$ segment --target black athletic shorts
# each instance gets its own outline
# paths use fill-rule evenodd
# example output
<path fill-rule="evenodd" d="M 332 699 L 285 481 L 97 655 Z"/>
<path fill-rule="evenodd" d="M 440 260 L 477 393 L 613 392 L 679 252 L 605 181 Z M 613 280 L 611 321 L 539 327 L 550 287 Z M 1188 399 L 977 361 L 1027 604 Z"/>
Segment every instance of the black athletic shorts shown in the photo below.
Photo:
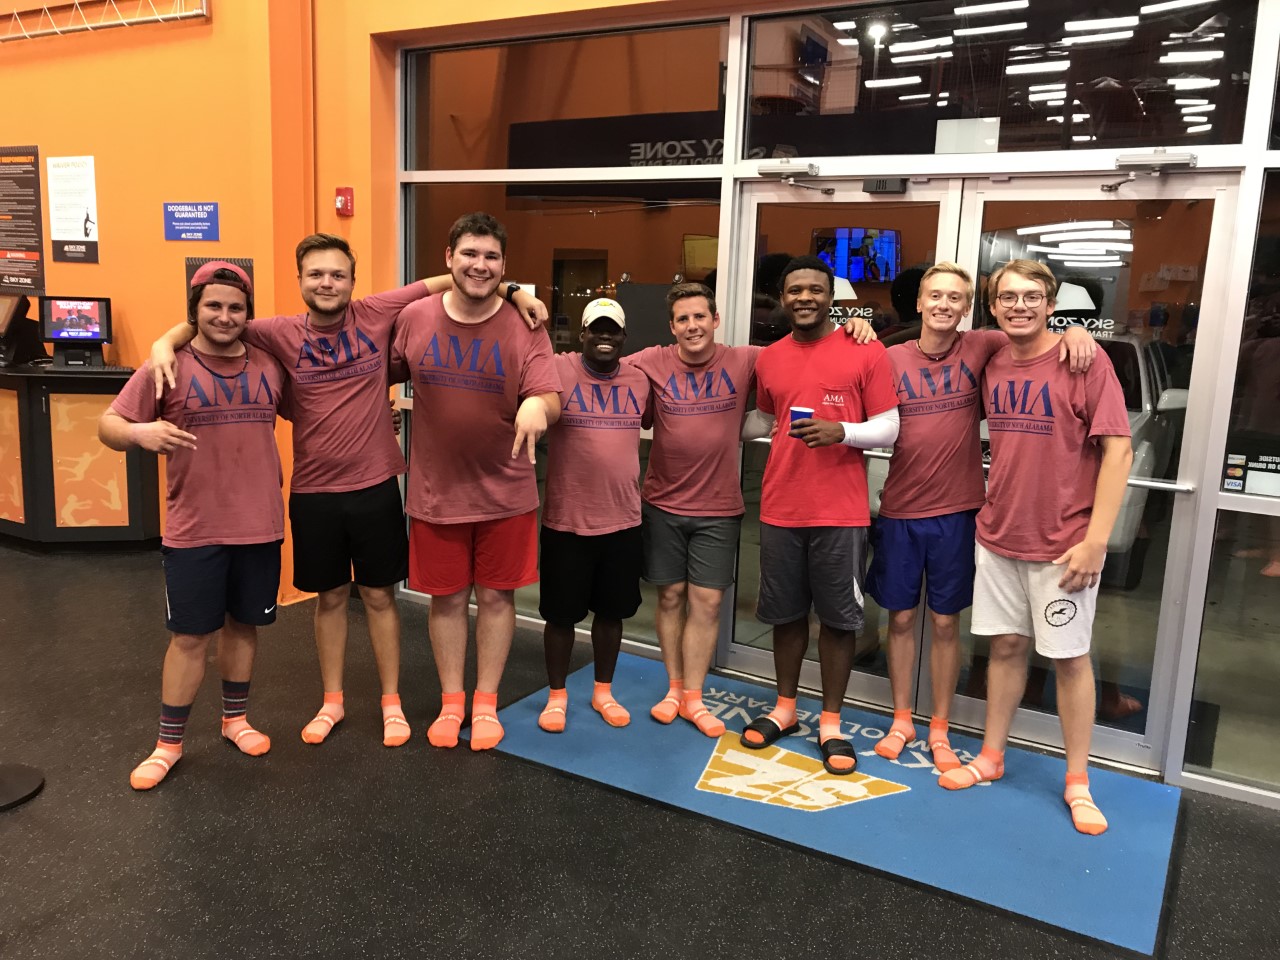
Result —
<path fill-rule="evenodd" d="M 281 540 L 267 543 L 176 548 L 161 546 L 165 582 L 167 619 L 166 625 L 170 632 L 200 636 L 215 632 L 223 626 L 227 615 L 245 625 L 262 626 L 274 623 L 281 568 Z"/>
<path fill-rule="evenodd" d="M 290 524 L 293 538 L 294 584 L 298 590 L 317 593 L 337 588 L 354 580 L 358 584 L 371 587 L 386 587 L 405 580 L 408 575 L 408 540 L 398 480 L 393 477 L 368 488 L 334 493 L 291 493 L 289 501 Z"/>
<path fill-rule="evenodd" d="M 625 620 L 634 615 L 641 604 L 640 581 L 643 563 L 643 543 L 639 526 L 607 534 L 587 536 L 555 530 L 542 526 L 540 534 L 540 567 L 541 577 L 539 612 L 542 619 L 556 626 L 570 627 L 585 619 L 589 611 L 604 619 Z"/>

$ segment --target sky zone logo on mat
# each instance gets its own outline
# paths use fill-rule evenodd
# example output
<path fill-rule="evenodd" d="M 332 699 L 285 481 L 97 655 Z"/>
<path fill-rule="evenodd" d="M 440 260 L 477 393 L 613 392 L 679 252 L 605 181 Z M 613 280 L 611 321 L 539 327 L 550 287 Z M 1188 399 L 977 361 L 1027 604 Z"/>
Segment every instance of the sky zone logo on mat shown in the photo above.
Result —
<path fill-rule="evenodd" d="M 909 787 L 857 771 L 847 776 L 834 776 L 825 771 L 820 760 L 789 751 L 775 745 L 757 751 L 741 747 L 737 733 L 727 733 L 720 737 L 696 785 L 698 790 L 789 808 L 803 812 L 819 812 L 908 791 Z"/>

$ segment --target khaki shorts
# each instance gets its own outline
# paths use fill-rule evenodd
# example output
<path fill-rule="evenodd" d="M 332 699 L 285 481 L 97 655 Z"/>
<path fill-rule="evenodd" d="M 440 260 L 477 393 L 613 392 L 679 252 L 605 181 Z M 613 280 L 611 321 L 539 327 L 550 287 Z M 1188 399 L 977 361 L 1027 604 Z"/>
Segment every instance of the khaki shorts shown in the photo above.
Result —
<path fill-rule="evenodd" d="M 1036 653 L 1050 659 L 1068 659 L 1089 654 L 1098 592 L 1098 584 L 1075 593 L 1067 593 L 1058 585 L 1066 566 L 1043 562 L 1011 559 L 997 554 L 976 543 L 976 570 L 971 629 L 972 634 L 988 636 L 1014 634 L 1034 638 Z"/>

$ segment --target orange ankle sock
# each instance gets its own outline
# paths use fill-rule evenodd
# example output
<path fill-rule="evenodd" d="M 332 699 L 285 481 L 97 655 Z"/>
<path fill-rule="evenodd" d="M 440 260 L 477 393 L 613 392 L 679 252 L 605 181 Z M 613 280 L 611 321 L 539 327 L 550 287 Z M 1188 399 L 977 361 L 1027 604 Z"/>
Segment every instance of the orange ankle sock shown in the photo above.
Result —
<path fill-rule="evenodd" d="M 796 709 L 797 701 L 795 697 L 784 697 L 779 694 L 775 708 L 766 716 L 781 730 L 785 730 L 796 722 Z M 749 742 L 762 744 L 766 742 L 764 736 L 756 730 L 746 730 L 742 736 Z"/>
<path fill-rule="evenodd" d="M 839 712 L 830 712 L 823 710 L 820 715 L 819 736 L 820 744 L 832 739 L 846 740 L 841 731 L 841 717 Z M 852 770 L 856 765 L 856 759 L 851 757 L 833 756 L 829 760 L 830 765 L 837 770 Z"/>
<path fill-rule="evenodd" d="M 301 734 L 303 741 L 312 744 L 318 744 L 324 741 L 335 726 L 342 721 L 345 715 L 343 703 L 343 692 L 339 690 L 333 692 L 325 691 L 322 707 L 315 717 L 304 728 Z"/>
<path fill-rule="evenodd" d="M 394 747 L 402 746 L 410 738 L 411 730 L 403 712 L 400 695 L 396 694 L 384 694 L 381 698 L 381 705 L 384 728 L 383 746 Z"/>
<path fill-rule="evenodd" d="M 875 744 L 873 749 L 880 756 L 890 760 L 896 760 L 905 746 L 916 738 L 916 729 L 913 723 L 911 709 L 895 710 L 893 722 L 888 733 Z"/>
<path fill-rule="evenodd" d="M 550 688 L 547 704 L 538 719 L 538 725 L 542 730 L 552 733 L 559 733 L 564 731 L 566 723 L 566 715 L 568 700 L 566 687 L 560 688 Z"/>
<path fill-rule="evenodd" d="M 182 756 L 182 745 L 162 742 L 158 741 L 154 750 L 142 763 L 131 772 L 130 781 L 132 788 L 139 791 L 152 789 L 162 781 Z"/>
<path fill-rule="evenodd" d="M 270 749 L 271 743 L 269 737 L 252 727 L 244 716 L 239 716 L 230 719 L 224 718 L 222 722 L 222 735 L 231 742 L 243 753 L 250 756 L 260 756 L 266 754 Z"/>
<path fill-rule="evenodd" d="M 652 707 L 650 712 L 652 717 L 659 722 L 666 724 L 673 722 L 679 712 L 683 697 L 683 691 L 682 678 L 670 678 L 668 691 L 665 697 Z"/>
<path fill-rule="evenodd" d="M 1089 835 L 1099 835 L 1107 830 L 1108 822 L 1092 799 L 1088 784 L 1089 780 L 1087 770 L 1080 773 L 1067 772 L 1064 800 L 1068 804 L 1074 825 L 1079 832 Z"/>
<path fill-rule="evenodd" d="M 595 682 L 591 701 L 593 709 L 600 713 L 607 724 L 614 727 L 622 727 L 628 725 L 631 720 L 629 712 L 614 700 L 611 690 L 611 683 Z"/>
<path fill-rule="evenodd" d="M 946 789 L 953 790 L 966 789 L 982 782 L 999 780 L 1004 775 L 1004 751 L 1000 751 L 984 746 L 978 756 L 972 763 L 944 773 L 939 778 L 939 784 Z"/>
<path fill-rule="evenodd" d="M 928 745 L 932 755 L 934 766 L 939 772 L 944 773 L 961 768 L 961 764 L 949 742 L 949 724 L 947 719 L 934 716 L 930 719 L 928 738 Z"/>
<path fill-rule="evenodd" d="M 503 738 L 505 732 L 497 716 L 497 692 L 488 693 L 477 690 L 473 695 L 472 704 L 471 731 L 470 745 L 473 751 L 480 751 L 495 748 Z"/>
<path fill-rule="evenodd" d="M 686 689 L 683 692 L 679 715 L 694 724 L 700 732 L 709 737 L 717 738 L 725 733 L 725 724 L 708 712 L 702 700 L 702 693 L 700 689 L 690 690 Z"/>
<path fill-rule="evenodd" d="M 452 748 L 458 745 L 459 733 L 465 712 L 465 692 L 443 692 L 441 712 L 427 730 L 427 737 L 431 745 L 442 748 Z"/>

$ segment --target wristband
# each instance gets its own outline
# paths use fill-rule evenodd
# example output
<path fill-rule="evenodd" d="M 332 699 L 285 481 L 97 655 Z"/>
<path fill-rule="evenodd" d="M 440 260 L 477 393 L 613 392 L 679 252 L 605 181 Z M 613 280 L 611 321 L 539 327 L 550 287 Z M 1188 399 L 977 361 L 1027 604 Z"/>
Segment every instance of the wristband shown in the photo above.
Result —
<path fill-rule="evenodd" d="M 507 284 L 506 290 L 504 298 L 508 303 L 514 303 L 514 294 L 520 290 L 519 284 L 512 282 Z"/>

